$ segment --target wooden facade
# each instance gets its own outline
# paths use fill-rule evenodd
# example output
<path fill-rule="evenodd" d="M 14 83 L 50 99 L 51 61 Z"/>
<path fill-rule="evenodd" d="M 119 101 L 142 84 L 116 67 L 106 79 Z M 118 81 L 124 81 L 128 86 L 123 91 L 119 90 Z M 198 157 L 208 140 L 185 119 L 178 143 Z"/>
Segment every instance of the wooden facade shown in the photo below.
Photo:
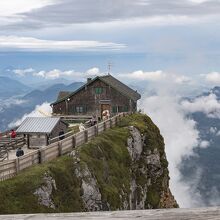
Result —
<path fill-rule="evenodd" d="M 140 99 L 140 94 L 123 84 L 110 75 L 102 77 L 97 77 L 93 80 L 88 80 L 87 84 L 86 84 L 76 91 L 70 94 L 62 99 L 58 99 L 58 101 L 52 104 L 54 114 L 65 115 L 97 115 L 99 118 L 104 110 L 108 110 L 111 115 L 114 115 L 121 112 L 135 112 L 137 109 L 137 100 Z"/>
<path fill-rule="evenodd" d="M 32 118 L 30 116 L 30 118 L 26 118 L 18 128 L 17 130 L 17 134 L 24 135 L 25 135 L 26 139 L 27 147 L 30 148 L 37 148 L 46 146 L 49 144 L 49 140 L 59 136 L 60 131 L 62 131 L 66 133 L 68 128 L 68 124 L 64 122 L 59 118 L 42 117 L 38 117 Z"/>

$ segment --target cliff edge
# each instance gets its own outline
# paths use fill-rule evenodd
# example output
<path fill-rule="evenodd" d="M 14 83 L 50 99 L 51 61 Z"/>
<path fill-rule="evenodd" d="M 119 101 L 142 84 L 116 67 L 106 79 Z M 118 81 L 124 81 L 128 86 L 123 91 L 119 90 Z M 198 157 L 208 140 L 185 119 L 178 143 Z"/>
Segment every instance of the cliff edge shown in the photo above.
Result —
<path fill-rule="evenodd" d="M 0 214 L 51 212 L 67 212 L 125 210 L 147 209 L 170 208 L 176 208 L 178 205 L 170 191 L 169 186 L 169 179 L 168 164 L 164 149 L 164 141 L 157 127 L 148 116 L 141 114 L 136 114 L 126 117 L 121 120 L 116 128 L 110 129 L 92 140 L 71 152 L 70 154 L 48 163 L 30 168 L 25 171 L 14 178 L 0 183 Z"/>

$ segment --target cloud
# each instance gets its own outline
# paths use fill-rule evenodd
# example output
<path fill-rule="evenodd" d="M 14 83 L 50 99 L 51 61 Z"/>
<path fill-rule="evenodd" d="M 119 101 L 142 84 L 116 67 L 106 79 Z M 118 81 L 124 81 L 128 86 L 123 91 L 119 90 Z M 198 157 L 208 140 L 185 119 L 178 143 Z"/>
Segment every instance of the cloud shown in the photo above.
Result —
<path fill-rule="evenodd" d="M 159 90 L 157 95 L 144 97 L 140 106 L 152 119 L 159 128 L 164 138 L 165 144 L 165 148 L 167 156 L 169 163 L 169 170 L 171 179 L 170 184 L 171 190 L 180 206 L 181 207 L 193 207 L 202 205 L 201 197 L 198 193 L 193 190 L 197 185 L 196 181 L 199 181 L 200 177 L 199 175 L 196 175 L 192 182 L 185 182 L 179 169 L 183 159 L 190 156 L 194 154 L 193 149 L 199 146 L 200 141 L 199 138 L 199 133 L 196 127 L 196 122 L 188 118 L 187 119 L 187 114 L 182 108 L 180 104 L 180 99 L 176 97 L 171 93 L 165 93 Z"/>
<path fill-rule="evenodd" d="M 201 17 L 207 15 L 219 14 L 220 5 L 218 1 L 192 0 L 179 0 L 175 1 L 171 0 L 139 0 L 135 1 L 131 0 L 110 0 L 106 2 L 105 0 L 98 1 L 94 0 L 84 0 L 80 1 L 74 0 L 63 0 L 63 1 L 55 5 L 43 8 L 30 13 L 24 13 L 24 15 L 32 20 L 42 22 L 62 24 L 85 23 L 94 23 L 113 22 L 117 23 L 118 21 L 125 20 L 143 19 L 147 20 L 151 18 L 161 17 L 160 21 L 168 16 L 175 18 L 181 17 L 190 18 Z M 60 16 L 54 16 L 54 14 L 58 15 Z M 117 4 L 117 7 L 114 6 Z"/>
<path fill-rule="evenodd" d="M 22 118 L 18 119 L 15 120 L 8 125 L 9 128 L 17 127 L 28 117 L 47 117 L 51 115 L 52 114 L 52 110 L 50 105 L 51 104 L 46 102 L 44 103 L 36 106 L 34 111 L 31 112 L 24 115 Z"/>
<path fill-rule="evenodd" d="M 25 24 L 25 16 L 21 14 L 24 13 L 32 12 L 34 10 L 36 10 L 50 5 L 55 4 L 59 1 L 55 0 L 20 0 L 18 1 L 15 7 L 15 1 L 13 0 L 8 0 L 6 1 L 0 1 L 0 18 L 1 24 L 0 26 L 12 25 L 14 23 L 24 22 Z"/>
<path fill-rule="evenodd" d="M 16 69 L 12 71 L 17 75 L 21 76 L 25 76 L 26 74 L 33 73 L 35 70 L 33 68 L 30 68 L 26 69 Z"/>
<path fill-rule="evenodd" d="M 211 127 L 210 130 L 211 135 L 212 134 L 216 134 L 218 130 L 217 127 Z"/>
<path fill-rule="evenodd" d="M 171 82 L 179 84 L 187 84 L 191 82 L 191 78 L 187 77 L 188 76 L 174 74 L 168 73 L 161 70 L 147 72 L 142 70 L 138 70 L 131 73 L 125 74 L 119 74 L 119 77 L 125 78 L 124 77 L 141 81 L 146 80 L 144 81 L 158 82 L 162 81 L 167 82 Z"/>
<path fill-rule="evenodd" d="M 7 99 L 1 100 L 0 98 L 0 113 L 5 111 L 12 106 L 22 105 L 22 104 L 27 102 L 28 101 L 17 98 L 12 97 Z"/>
<path fill-rule="evenodd" d="M 66 71 L 62 71 L 58 69 L 53 69 L 55 70 L 48 71 L 44 71 L 44 70 L 37 72 L 33 73 L 33 76 L 44 77 L 42 78 L 49 79 L 57 79 L 64 76 L 65 77 L 72 77 L 77 75 L 78 73 L 73 70 Z"/>
<path fill-rule="evenodd" d="M 55 4 L 55 1 L 53 0 L 19 0 L 19 4 L 16 4 L 16 8 L 15 5 L 15 1 L 13 0 L 9 0 L 5 1 L 0 1 L 0 16 L 11 16 L 30 11 L 32 11 L 34 8 L 35 10 L 52 4 Z"/>
<path fill-rule="evenodd" d="M 220 118 L 220 102 L 215 94 L 211 94 L 207 96 L 202 96 L 190 101 L 189 100 L 185 100 L 181 102 L 181 104 L 184 110 L 189 113 L 202 112 L 211 118 Z"/>
<path fill-rule="evenodd" d="M 89 41 L 62 41 L 46 40 L 29 37 L 9 36 L 0 36 L 0 50 L 13 51 L 91 51 L 120 50 L 126 48 L 126 45 L 109 42 Z"/>
<path fill-rule="evenodd" d="M 121 74 L 118 76 L 123 77 L 127 77 L 132 79 L 141 80 L 156 81 L 164 79 L 167 77 L 167 74 L 160 70 L 153 72 L 145 72 L 141 70 L 137 70 L 139 71 L 135 71 L 129 74 Z"/>
<path fill-rule="evenodd" d="M 129 0 L 98 0 L 80 0 L 32 0 L 28 1 L 24 0 L 20 0 L 20 4 L 13 8 L 13 0 L 8 0 L 10 1 L 0 3 L 0 13 L 1 29 L 16 29 L 20 30 L 21 28 L 28 29 L 40 29 L 44 27 L 61 26 L 70 26 L 76 24 L 95 24 L 104 23 L 121 24 L 121 22 L 126 22 L 131 25 L 137 23 L 141 23 L 147 25 L 176 25 L 198 23 L 219 18 L 220 4 L 218 0 L 175 0 L 135 0 L 137 1 Z"/>
<path fill-rule="evenodd" d="M 202 148 L 206 148 L 210 146 L 210 142 L 206 140 L 204 140 L 200 142 L 199 147 Z"/>
<path fill-rule="evenodd" d="M 92 76 L 90 77 L 94 76 L 103 75 L 103 73 L 101 73 L 99 68 L 95 67 L 93 68 L 92 68 L 86 71 L 86 76 L 89 76 L 87 77 Z"/>
<path fill-rule="evenodd" d="M 204 76 L 206 81 L 214 84 L 220 84 L 220 73 L 218 72 L 212 72 L 205 75 L 201 75 Z"/>
<path fill-rule="evenodd" d="M 81 72 L 73 70 L 64 70 L 56 69 L 45 71 L 47 70 L 42 70 L 38 71 L 33 69 L 34 68 L 20 69 L 16 69 L 12 70 L 12 72 L 19 76 L 24 77 L 27 75 L 31 75 L 35 77 L 39 77 L 44 78 L 49 80 L 61 78 L 74 79 L 82 80 L 88 77 L 93 77 L 97 76 L 104 75 L 104 73 L 100 71 L 101 70 L 97 67 L 93 67 L 83 72 Z"/>

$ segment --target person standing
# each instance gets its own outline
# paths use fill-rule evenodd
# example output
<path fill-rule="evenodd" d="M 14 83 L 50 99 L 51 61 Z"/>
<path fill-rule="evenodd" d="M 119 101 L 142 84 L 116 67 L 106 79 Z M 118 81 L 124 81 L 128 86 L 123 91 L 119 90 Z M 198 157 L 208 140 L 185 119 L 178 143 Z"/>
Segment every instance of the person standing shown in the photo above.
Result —
<path fill-rule="evenodd" d="M 63 128 L 59 133 L 59 140 L 63 140 L 65 137 L 65 135 L 63 134 L 65 134 L 63 130 Z"/>
<path fill-rule="evenodd" d="M 17 132 L 12 129 L 11 132 L 11 138 L 16 138 L 17 134 L 15 133 Z"/>
<path fill-rule="evenodd" d="M 23 156 L 24 155 L 24 151 L 20 148 L 22 147 L 19 147 L 16 152 L 16 156 L 19 157 Z"/>

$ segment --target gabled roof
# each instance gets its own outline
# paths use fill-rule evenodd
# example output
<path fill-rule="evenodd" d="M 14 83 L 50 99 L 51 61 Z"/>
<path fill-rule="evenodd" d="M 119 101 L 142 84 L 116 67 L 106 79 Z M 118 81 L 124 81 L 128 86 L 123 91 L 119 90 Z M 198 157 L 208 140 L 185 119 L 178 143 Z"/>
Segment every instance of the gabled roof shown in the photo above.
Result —
<path fill-rule="evenodd" d="M 24 120 L 16 131 L 18 133 L 28 134 L 33 133 L 50 134 L 56 126 L 60 121 L 60 118 L 54 117 L 29 117 Z"/>
<path fill-rule="evenodd" d="M 115 78 L 111 75 L 110 74 L 108 75 L 102 76 L 98 76 L 96 77 L 92 80 L 87 83 L 75 91 L 71 93 L 67 96 L 58 100 L 50 105 L 53 105 L 59 103 L 67 99 L 76 94 L 87 86 L 91 84 L 98 79 L 115 89 L 122 94 L 131 99 L 135 101 L 139 100 L 141 97 L 141 95 L 136 91 L 135 91 Z"/>
<path fill-rule="evenodd" d="M 100 79 L 110 86 L 118 91 L 124 95 L 132 99 L 133 100 L 137 101 L 138 100 L 142 97 L 141 96 L 137 91 L 135 91 L 129 87 L 112 76 L 111 75 L 107 75 L 105 76 L 101 76 Z"/>
<path fill-rule="evenodd" d="M 57 98 L 57 101 L 62 99 L 70 95 L 71 92 L 64 91 L 60 91 Z"/>

